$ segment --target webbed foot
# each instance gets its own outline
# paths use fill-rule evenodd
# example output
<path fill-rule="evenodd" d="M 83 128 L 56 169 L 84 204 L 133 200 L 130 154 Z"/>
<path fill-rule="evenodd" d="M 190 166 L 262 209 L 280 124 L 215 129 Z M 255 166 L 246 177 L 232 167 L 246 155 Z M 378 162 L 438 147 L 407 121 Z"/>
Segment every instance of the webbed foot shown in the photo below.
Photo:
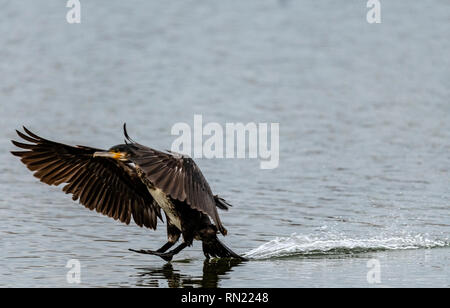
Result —
<path fill-rule="evenodd" d="M 139 250 L 129 249 L 129 250 L 137 253 L 148 254 L 158 256 L 165 260 L 166 261 L 171 261 L 174 255 L 174 253 L 168 252 L 161 252 L 149 250 Z"/>

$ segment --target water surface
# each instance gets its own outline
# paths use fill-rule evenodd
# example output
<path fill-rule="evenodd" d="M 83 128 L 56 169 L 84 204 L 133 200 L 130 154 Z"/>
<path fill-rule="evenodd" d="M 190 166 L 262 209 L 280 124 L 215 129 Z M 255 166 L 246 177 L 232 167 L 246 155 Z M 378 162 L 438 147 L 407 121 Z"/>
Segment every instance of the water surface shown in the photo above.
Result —
<path fill-rule="evenodd" d="M 0 286 L 66 286 L 67 260 L 78 259 L 81 265 L 81 287 L 101 286 L 198 287 L 298 287 L 385 286 L 450 287 L 450 212 L 449 168 L 450 164 L 450 77 L 449 4 L 444 1 L 382 1 L 382 25 L 367 24 L 365 1 L 170 1 L 108 1 L 82 2 L 82 22 L 74 26 L 65 22 L 66 7 L 61 1 L 11 1 L 2 3 L 0 26 L 0 148 Z M 165 227 L 162 223 L 156 232 L 122 224 L 79 206 L 57 188 L 39 183 L 9 151 L 14 149 L 9 140 L 15 137 L 14 129 L 24 125 L 45 137 L 63 142 L 107 148 L 122 141 L 121 123 L 127 122 L 130 134 L 139 142 L 160 149 L 169 148 L 174 138 L 169 131 L 176 122 L 192 123 L 194 114 L 202 114 L 205 122 L 280 122 L 280 166 L 272 170 L 260 170 L 258 160 L 197 160 L 213 189 L 235 206 L 220 215 L 230 234 L 223 240 L 236 251 L 252 259 L 238 264 L 222 261 L 205 264 L 199 243 L 181 253 L 170 265 L 156 257 L 131 253 L 127 249 L 155 249 L 165 243 Z M 373 258 L 380 262 L 381 284 L 369 284 L 367 262 Z"/>

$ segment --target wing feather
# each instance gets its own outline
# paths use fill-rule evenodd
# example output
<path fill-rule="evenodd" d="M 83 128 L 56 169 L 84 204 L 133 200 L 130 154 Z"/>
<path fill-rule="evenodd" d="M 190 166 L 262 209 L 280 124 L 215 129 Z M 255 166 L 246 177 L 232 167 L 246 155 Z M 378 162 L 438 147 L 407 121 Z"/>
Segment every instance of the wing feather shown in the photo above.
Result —
<path fill-rule="evenodd" d="M 11 140 L 14 145 L 25 150 L 10 152 L 14 155 L 19 157 L 29 170 L 33 171 L 35 176 L 45 183 L 51 185 L 58 185 L 66 183 L 62 190 L 66 193 L 72 194 L 72 199 L 77 200 L 87 208 L 91 209 L 127 224 L 133 219 L 138 226 L 156 229 L 158 216 L 162 220 L 159 207 L 155 203 L 145 185 L 140 180 L 135 170 L 132 166 L 109 158 L 93 157 L 93 153 L 102 150 L 83 146 L 71 146 L 55 142 L 42 138 L 23 127 L 24 132 L 17 131 L 18 136 L 27 143 Z"/>

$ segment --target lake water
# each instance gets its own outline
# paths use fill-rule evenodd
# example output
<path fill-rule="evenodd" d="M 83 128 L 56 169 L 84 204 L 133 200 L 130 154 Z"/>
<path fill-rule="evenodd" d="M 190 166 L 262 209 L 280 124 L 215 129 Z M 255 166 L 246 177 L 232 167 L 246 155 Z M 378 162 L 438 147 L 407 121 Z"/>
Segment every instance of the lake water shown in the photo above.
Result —
<path fill-rule="evenodd" d="M 170 287 L 192 286 L 223 287 L 450 287 L 450 86 L 450 3 L 443 1 L 381 1 L 382 24 L 366 23 L 366 1 L 259 1 L 81 1 L 81 24 L 67 24 L 65 1 L 28 1 L 2 1 L 0 25 L 0 148 L 0 286 L 52 287 L 131 286 Z M 127 249 L 157 249 L 167 240 L 163 223 L 156 232 L 122 224 L 81 207 L 59 189 L 39 183 L 16 157 L 10 155 L 14 130 L 24 125 L 44 137 L 62 142 L 106 148 L 123 141 L 121 123 L 127 122 L 130 135 L 139 142 L 158 149 L 168 149 L 174 139 L 169 130 L 177 122 L 193 123 L 194 114 L 202 114 L 204 122 L 275 122 L 280 124 L 280 163 L 277 169 L 261 170 L 256 159 L 202 159 L 196 160 L 214 190 L 234 205 L 230 211 L 219 213 L 230 234 L 222 240 L 237 252 L 250 257 L 250 261 L 237 264 L 224 261 L 205 263 L 199 242 L 181 252 L 171 264 L 153 256 L 134 254 Z M 79 259 L 81 266 L 81 284 L 67 284 L 68 259 Z M 367 278 L 379 267 L 379 284 Z"/>

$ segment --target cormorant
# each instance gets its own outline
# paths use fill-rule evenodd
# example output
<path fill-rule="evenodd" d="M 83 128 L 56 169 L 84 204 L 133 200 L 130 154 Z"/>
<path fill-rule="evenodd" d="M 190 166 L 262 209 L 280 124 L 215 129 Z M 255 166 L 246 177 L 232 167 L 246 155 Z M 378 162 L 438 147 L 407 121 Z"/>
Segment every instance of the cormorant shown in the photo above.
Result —
<path fill-rule="evenodd" d="M 205 257 L 228 257 L 244 259 L 225 246 L 217 237 L 218 232 L 226 236 L 227 232 L 220 219 L 216 208 L 227 210 L 231 205 L 222 198 L 213 194 L 209 185 L 199 168 L 191 158 L 171 151 L 159 151 L 137 143 L 129 137 L 124 123 L 125 143 L 111 147 L 108 151 L 84 146 L 71 146 L 51 141 L 40 137 L 24 127 L 25 134 L 17 130 L 17 134 L 28 143 L 23 143 L 12 140 L 12 144 L 26 151 L 11 151 L 13 155 L 20 157 L 22 162 L 43 182 L 50 185 L 66 184 L 62 189 L 66 194 L 71 193 L 73 200 L 77 200 L 86 207 L 125 223 L 129 224 L 132 217 L 137 226 L 157 229 L 157 217 L 162 221 L 161 208 L 165 214 L 166 218 L 168 242 L 156 251 L 148 250 L 130 250 L 140 253 L 156 255 L 168 261 L 187 246 L 191 246 L 194 239 L 202 241 L 202 246 Z M 183 242 L 172 250 L 167 252 L 179 239 L 182 234 Z"/>

